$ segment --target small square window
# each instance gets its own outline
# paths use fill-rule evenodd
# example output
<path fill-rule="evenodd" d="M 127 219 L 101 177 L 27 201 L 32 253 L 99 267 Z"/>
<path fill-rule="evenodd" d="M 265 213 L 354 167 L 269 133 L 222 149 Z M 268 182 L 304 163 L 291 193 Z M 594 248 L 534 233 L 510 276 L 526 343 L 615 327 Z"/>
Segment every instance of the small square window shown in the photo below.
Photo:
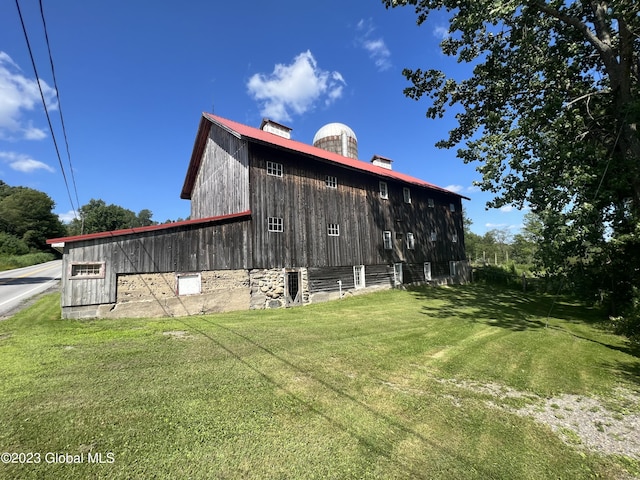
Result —
<path fill-rule="evenodd" d="M 456 210 L 455 205 L 454 203 L 450 203 L 450 210 L 451 212 L 455 212 Z"/>
<path fill-rule="evenodd" d="M 337 188 L 337 178 L 338 177 L 334 176 L 327 175 L 325 179 L 325 183 L 326 187 L 331 188 Z"/>
<path fill-rule="evenodd" d="M 384 199 L 388 199 L 388 190 L 387 183 L 382 181 L 380 181 L 379 184 L 379 188 L 380 198 Z"/>
<path fill-rule="evenodd" d="M 354 287 L 357 289 L 364 288 L 365 286 L 365 266 L 363 265 L 353 266 L 354 282 Z"/>
<path fill-rule="evenodd" d="M 279 217 L 268 217 L 268 231 L 273 232 L 283 232 L 283 219 Z"/>
<path fill-rule="evenodd" d="M 404 203 L 406 203 L 410 204 L 411 202 L 411 192 L 409 188 L 405 187 L 403 189 L 403 195 Z"/>
<path fill-rule="evenodd" d="M 412 250 L 416 249 L 415 248 L 415 238 L 413 233 L 409 232 L 407 235 L 406 241 L 407 243 L 407 249 Z"/>
<path fill-rule="evenodd" d="M 327 229 L 328 235 L 331 236 L 339 236 L 340 234 L 339 224 L 328 224 Z"/>
<path fill-rule="evenodd" d="M 384 249 L 387 250 L 391 250 L 392 248 L 392 232 L 390 231 L 384 231 L 383 234 L 383 239 Z"/>
<path fill-rule="evenodd" d="M 267 174 L 270 175 L 280 177 L 284 176 L 283 175 L 283 167 L 281 163 L 271 162 L 272 161 L 267 161 Z"/>
<path fill-rule="evenodd" d="M 434 200 L 433 198 L 429 198 L 428 201 L 428 207 L 429 207 L 433 208 L 435 204 L 434 205 Z"/>
<path fill-rule="evenodd" d="M 431 233 L 430 238 L 431 241 L 436 241 L 437 239 L 437 233 L 434 229 Z"/>

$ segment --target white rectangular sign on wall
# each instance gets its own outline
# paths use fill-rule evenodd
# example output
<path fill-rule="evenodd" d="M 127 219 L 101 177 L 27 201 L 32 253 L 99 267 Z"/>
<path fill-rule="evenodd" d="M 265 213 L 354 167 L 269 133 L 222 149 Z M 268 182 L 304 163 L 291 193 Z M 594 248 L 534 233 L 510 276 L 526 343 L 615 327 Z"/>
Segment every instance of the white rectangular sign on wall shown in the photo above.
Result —
<path fill-rule="evenodd" d="M 201 277 L 200 273 L 185 273 L 183 274 L 177 274 L 177 295 L 193 295 L 201 293 Z"/>

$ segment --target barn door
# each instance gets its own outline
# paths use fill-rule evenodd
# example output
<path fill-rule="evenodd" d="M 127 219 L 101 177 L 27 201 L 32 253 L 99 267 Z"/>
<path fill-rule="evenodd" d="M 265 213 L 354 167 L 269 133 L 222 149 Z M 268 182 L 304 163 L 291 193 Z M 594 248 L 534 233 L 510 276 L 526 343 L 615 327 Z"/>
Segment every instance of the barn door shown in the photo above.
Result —
<path fill-rule="evenodd" d="M 295 305 L 299 305 L 302 303 L 301 284 L 300 271 L 296 270 L 289 270 L 285 272 L 285 300 L 286 306 Z"/>

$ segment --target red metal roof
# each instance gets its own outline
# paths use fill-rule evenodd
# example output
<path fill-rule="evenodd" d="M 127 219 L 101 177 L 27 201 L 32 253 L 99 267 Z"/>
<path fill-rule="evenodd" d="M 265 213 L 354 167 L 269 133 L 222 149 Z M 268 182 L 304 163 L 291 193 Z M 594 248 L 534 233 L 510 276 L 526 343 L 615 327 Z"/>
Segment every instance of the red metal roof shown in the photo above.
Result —
<path fill-rule="evenodd" d="M 153 231 L 166 230 L 183 226 L 209 223 L 213 223 L 243 218 L 251 215 L 250 211 L 243 212 L 219 216 L 196 219 L 156 225 L 118 230 L 105 232 L 100 232 L 82 235 L 50 239 L 46 240 L 46 244 L 51 244 L 72 242 L 135 234 Z"/>
<path fill-rule="evenodd" d="M 469 200 L 469 198 L 417 178 L 363 161 L 354 159 L 321 149 L 317 147 L 283 137 L 252 127 L 208 113 L 203 113 L 191 160 L 181 195 L 181 198 L 190 199 L 197 172 L 199 168 L 206 139 L 211 122 L 223 128 L 236 136 L 243 137 L 251 141 L 299 153 L 351 169 L 410 184 L 439 191 Z M 205 118 L 208 122 L 204 122 Z"/>

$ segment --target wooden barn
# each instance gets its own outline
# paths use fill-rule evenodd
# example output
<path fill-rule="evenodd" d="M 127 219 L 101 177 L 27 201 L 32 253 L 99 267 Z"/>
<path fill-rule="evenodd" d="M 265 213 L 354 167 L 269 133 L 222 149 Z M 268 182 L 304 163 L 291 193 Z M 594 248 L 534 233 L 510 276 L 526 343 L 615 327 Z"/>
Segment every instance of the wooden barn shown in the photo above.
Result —
<path fill-rule="evenodd" d="M 463 196 L 391 169 L 391 160 L 377 155 L 369 162 L 358 160 L 356 135 L 344 124 L 329 124 L 319 130 L 312 145 L 291 140 L 289 128 L 266 119 L 258 129 L 206 113 L 202 115 L 180 198 L 191 200 L 190 221 L 48 240 L 49 244 L 63 253 L 62 308 L 64 318 L 158 316 L 172 316 L 253 308 L 272 308 L 305 304 L 376 289 L 418 282 L 466 282 L 469 270 L 464 251 L 462 203 Z"/>

